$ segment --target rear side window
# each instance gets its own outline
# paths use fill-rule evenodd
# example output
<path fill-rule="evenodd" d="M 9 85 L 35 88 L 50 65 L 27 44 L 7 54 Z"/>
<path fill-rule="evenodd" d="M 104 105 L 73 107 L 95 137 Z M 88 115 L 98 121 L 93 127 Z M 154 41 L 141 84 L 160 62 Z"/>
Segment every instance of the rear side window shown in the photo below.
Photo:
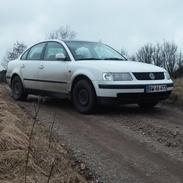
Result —
<path fill-rule="evenodd" d="M 47 45 L 45 52 L 44 59 L 45 60 L 51 60 L 55 61 L 56 59 L 56 54 L 62 53 L 66 56 L 66 60 L 68 60 L 68 55 L 65 49 L 60 43 L 54 42 L 49 42 Z"/>
<path fill-rule="evenodd" d="M 39 44 L 38 44 L 32 47 L 29 52 L 27 58 L 27 60 L 40 60 L 42 56 L 42 53 L 44 49 L 46 43 L 41 43 Z"/>
<path fill-rule="evenodd" d="M 21 56 L 21 60 L 26 60 L 29 50 L 28 50 Z"/>

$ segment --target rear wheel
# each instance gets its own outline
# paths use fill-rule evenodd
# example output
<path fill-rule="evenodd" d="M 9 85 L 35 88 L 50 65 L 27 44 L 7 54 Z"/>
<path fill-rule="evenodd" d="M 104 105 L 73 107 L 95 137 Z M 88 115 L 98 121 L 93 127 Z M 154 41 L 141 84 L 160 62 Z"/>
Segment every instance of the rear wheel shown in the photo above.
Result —
<path fill-rule="evenodd" d="M 96 102 L 96 98 L 95 91 L 93 87 L 92 83 L 85 79 L 81 79 L 83 80 L 80 80 L 74 84 L 72 92 L 72 100 L 75 107 L 79 112 L 84 113 L 89 113 L 93 112 Z"/>
<path fill-rule="evenodd" d="M 13 77 L 11 87 L 12 93 L 12 97 L 16 100 L 25 100 L 27 97 L 27 93 L 26 93 L 21 80 L 18 76 L 14 76 L 16 77 Z"/>
<path fill-rule="evenodd" d="M 159 103 L 157 101 L 153 102 L 141 102 L 137 104 L 142 108 L 147 109 L 149 109 L 154 107 Z"/>

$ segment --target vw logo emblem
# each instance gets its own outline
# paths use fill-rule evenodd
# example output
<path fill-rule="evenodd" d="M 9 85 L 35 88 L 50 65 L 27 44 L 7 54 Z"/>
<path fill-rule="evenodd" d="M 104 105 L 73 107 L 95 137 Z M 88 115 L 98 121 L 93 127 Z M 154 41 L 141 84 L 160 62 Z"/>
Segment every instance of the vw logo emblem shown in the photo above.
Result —
<path fill-rule="evenodd" d="M 154 81 L 155 77 L 154 73 L 149 73 L 149 76 L 152 81 L 153 79 Z"/>

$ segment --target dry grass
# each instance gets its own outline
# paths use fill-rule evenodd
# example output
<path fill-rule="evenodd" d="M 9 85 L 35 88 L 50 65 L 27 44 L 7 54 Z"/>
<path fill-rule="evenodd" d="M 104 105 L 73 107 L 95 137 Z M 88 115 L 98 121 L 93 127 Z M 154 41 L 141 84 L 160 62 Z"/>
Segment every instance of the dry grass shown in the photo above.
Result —
<path fill-rule="evenodd" d="M 180 79 L 176 79 L 174 82 L 174 89 L 169 99 L 168 100 L 169 103 L 174 104 L 178 106 L 179 106 L 183 107 L 183 78 L 178 78 Z"/>
<path fill-rule="evenodd" d="M 24 183 L 25 171 L 25 167 L 26 157 L 28 145 L 30 131 L 33 120 L 23 112 L 8 96 L 6 91 L 0 86 L 0 183 Z M 37 124 L 35 127 L 33 136 L 32 141 L 32 146 L 28 165 L 27 174 L 27 183 L 44 183 L 48 182 L 48 178 L 50 174 L 50 170 L 52 169 L 51 174 L 50 183 L 80 182 L 84 183 L 88 181 L 80 174 L 76 168 L 73 168 L 69 155 L 65 147 L 55 140 L 50 144 L 50 150 L 49 147 L 50 139 L 49 127 L 48 129 L 40 124 Z"/>

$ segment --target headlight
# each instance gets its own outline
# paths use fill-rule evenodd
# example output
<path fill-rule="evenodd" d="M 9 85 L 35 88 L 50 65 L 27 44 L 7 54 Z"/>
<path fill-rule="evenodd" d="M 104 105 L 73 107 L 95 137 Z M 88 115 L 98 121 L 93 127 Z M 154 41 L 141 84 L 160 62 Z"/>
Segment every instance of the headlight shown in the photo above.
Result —
<path fill-rule="evenodd" d="M 131 73 L 103 73 L 103 78 L 104 80 L 113 81 L 129 81 L 133 80 L 131 75 L 129 74 Z"/>
<path fill-rule="evenodd" d="M 167 80 L 170 80 L 171 79 L 169 73 L 167 72 L 165 72 L 165 76 Z"/>
<path fill-rule="evenodd" d="M 113 79 L 113 77 L 111 73 L 103 73 L 103 80 L 108 81 L 112 81 Z"/>

